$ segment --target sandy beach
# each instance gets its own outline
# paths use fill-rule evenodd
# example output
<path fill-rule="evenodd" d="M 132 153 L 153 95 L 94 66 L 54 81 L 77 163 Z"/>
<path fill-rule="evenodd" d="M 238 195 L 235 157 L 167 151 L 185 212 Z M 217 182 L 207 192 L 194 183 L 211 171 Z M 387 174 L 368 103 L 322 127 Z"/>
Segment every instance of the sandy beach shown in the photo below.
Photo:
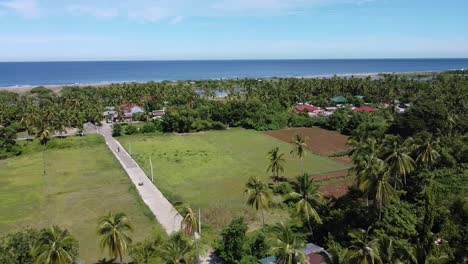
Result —
<path fill-rule="evenodd" d="M 36 87 L 45 87 L 55 92 L 60 92 L 63 88 L 68 87 L 92 87 L 101 88 L 107 87 L 113 85 L 129 83 L 136 83 L 159 82 L 163 81 L 123 81 L 121 82 L 107 82 L 91 83 L 69 84 L 43 85 L 24 85 L 0 87 L 0 90 L 13 92 L 20 93 L 27 93 L 32 89 Z M 263 80 L 282 78 L 304 78 L 308 79 L 319 78 L 331 78 L 335 77 L 342 78 L 368 78 L 366 77 L 375 78 L 381 78 L 382 75 L 387 74 L 421 74 L 438 73 L 441 71 L 423 71 L 419 72 L 385 72 L 377 73 L 379 72 L 359 73 L 331 74 L 317 75 L 301 76 L 279 77 L 260 77 L 256 79 L 265 79 Z M 177 82 L 183 80 L 166 80 L 170 82 Z M 226 80 L 234 78 L 223 78 Z"/>

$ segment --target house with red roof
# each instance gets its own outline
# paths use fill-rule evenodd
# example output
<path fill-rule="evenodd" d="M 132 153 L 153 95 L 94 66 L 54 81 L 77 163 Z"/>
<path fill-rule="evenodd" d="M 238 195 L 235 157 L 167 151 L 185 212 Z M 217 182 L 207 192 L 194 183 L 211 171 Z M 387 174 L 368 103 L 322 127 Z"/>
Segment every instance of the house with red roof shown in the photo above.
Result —
<path fill-rule="evenodd" d="M 367 112 L 369 113 L 378 111 L 376 110 L 378 109 L 368 106 L 364 106 L 360 107 L 353 107 L 352 110 L 358 112 Z"/>

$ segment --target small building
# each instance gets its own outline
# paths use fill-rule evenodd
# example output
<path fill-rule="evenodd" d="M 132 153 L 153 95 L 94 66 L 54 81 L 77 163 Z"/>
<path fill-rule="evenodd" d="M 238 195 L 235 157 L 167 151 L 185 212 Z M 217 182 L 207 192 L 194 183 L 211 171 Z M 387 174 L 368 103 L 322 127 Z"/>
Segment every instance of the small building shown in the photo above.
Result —
<path fill-rule="evenodd" d="M 353 107 L 352 110 L 356 112 L 369 112 L 367 113 L 375 112 L 378 110 L 374 108 L 369 106 L 363 106 L 361 107 Z"/>
<path fill-rule="evenodd" d="M 326 252 L 324 249 L 312 243 L 310 243 L 306 245 L 307 246 L 300 251 L 304 252 L 307 256 L 309 264 L 325 264 L 325 260 L 324 259 L 320 254 L 322 252 Z M 276 264 L 276 260 L 277 260 L 276 256 L 268 256 L 270 257 L 263 258 L 258 260 L 257 263 L 262 264 Z"/>
<path fill-rule="evenodd" d="M 152 111 L 152 117 L 153 119 L 157 119 L 162 118 L 165 114 L 165 106 L 164 108 L 160 110 L 156 110 Z"/>
<path fill-rule="evenodd" d="M 127 103 L 129 104 L 124 104 L 120 105 L 120 109 L 123 111 L 121 112 L 134 114 L 139 113 L 143 113 L 145 112 L 142 107 L 137 104 L 131 103 Z"/>
<path fill-rule="evenodd" d="M 322 110 L 322 108 L 316 106 L 310 105 L 297 105 L 293 108 L 298 112 L 302 112 L 306 111 L 310 113 L 310 112 L 314 112 Z"/>
<path fill-rule="evenodd" d="M 112 110 L 108 110 L 103 113 L 103 117 L 105 118 L 106 122 L 112 122 L 118 119 L 118 113 L 116 111 Z"/>
<path fill-rule="evenodd" d="M 329 99 L 330 101 L 335 103 L 336 104 L 343 104 L 347 103 L 347 99 L 343 96 L 337 96 Z"/>

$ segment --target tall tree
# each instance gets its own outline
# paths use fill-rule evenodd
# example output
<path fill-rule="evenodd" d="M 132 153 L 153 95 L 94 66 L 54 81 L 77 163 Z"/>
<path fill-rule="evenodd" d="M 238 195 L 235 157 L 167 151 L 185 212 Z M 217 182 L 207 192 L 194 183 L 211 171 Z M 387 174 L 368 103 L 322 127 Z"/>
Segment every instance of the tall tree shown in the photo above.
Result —
<path fill-rule="evenodd" d="M 320 217 L 315 208 L 322 204 L 322 196 L 318 189 L 319 188 L 307 174 L 297 177 L 294 186 L 294 191 L 290 193 L 287 198 L 296 202 L 296 211 L 299 216 L 306 221 L 311 232 L 312 232 L 311 220 L 313 220 L 321 225 L 322 221 Z"/>
<path fill-rule="evenodd" d="M 279 149 L 280 148 L 276 147 L 271 150 L 268 153 L 269 160 L 270 162 L 268 166 L 266 172 L 271 171 L 276 178 L 276 179 L 280 179 L 279 174 L 280 172 L 284 172 L 284 164 L 285 162 L 283 153 L 279 153 Z"/>
<path fill-rule="evenodd" d="M 413 159 L 410 155 L 411 138 L 404 140 L 399 136 L 387 135 L 383 141 L 382 146 L 381 158 L 386 162 L 389 172 L 393 176 L 395 181 L 394 186 L 396 187 L 398 181 L 402 176 L 404 184 L 406 184 L 406 176 L 412 172 L 415 168 L 415 163 Z"/>
<path fill-rule="evenodd" d="M 372 239 L 369 234 L 369 230 L 356 229 L 358 230 L 353 230 L 348 233 L 351 239 L 351 244 L 349 249 L 350 251 L 350 263 L 363 264 L 375 264 L 382 263 L 379 252 L 379 244 L 377 239 Z"/>
<path fill-rule="evenodd" d="M 181 223 L 181 228 L 187 236 L 193 236 L 194 234 L 198 229 L 198 225 L 197 216 L 190 206 L 190 205 L 186 203 L 182 203 L 178 202 L 175 206 L 183 218 L 182 222 Z"/>
<path fill-rule="evenodd" d="M 108 215 L 103 217 L 99 219 L 97 232 L 100 237 L 100 246 L 101 250 L 107 249 L 111 257 L 119 258 L 121 264 L 123 263 L 123 257 L 127 250 L 129 244 L 132 240 L 130 236 L 130 232 L 134 230 L 128 219 L 125 213 L 121 213 L 113 214 L 111 211 Z"/>
<path fill-rule="evenodd" d="M 304 173 L 304 168 L 303 161 L 304 155 L 305 157 L 306 149 L 307 145 L 305 141 L 306 139 L 299 135 L 295 135 L 292 140 L 293 148 L 290 153 L 295 157 L 297 157 L 301 162 L 301 172 Z"/>
<path fill-rule="evenodd" d="M 271 195 L 268 186 L 264 183 L 257 177 L 250 177 L 245 187 L 245 191 L 244 192 L 247 196 L 247 204 L 253 207 L 258 211 L 260 208 L 262 216 L 262 221 L 263 225 L 265 224 L 264 215 L 264 209 L 269 208 L 269 204 L 271 199 Z"/>
<path fill-rule="evenodd" d="M 170 264 L 190 264 L 195 263 L 195 256 L 193 244 L 186 238 L 180 233 L 176 233 L 170 237 L 163 247 L 162 251 L 162 255 L 165 263 Z"/>
<path fill-rule="evenodd" d="M 76 240 L 69 234 L 67 230 L 62 230 L 56 226 L 52 226 L 41 231 L 35 246 L 32 252 L 36 259 L 35 263 L 40 264 L 70 264 L 75 260 L 77 256 L 77 252 L 78 244 Z"/>
<path fill-rule="evenodd" d="M 328 244 L 328 247 L 326 252 L 323 251 L 319 253 L 323 258 L 326 264 L 348 264 L 349 262 L 348 257 L 349 259 L 349 251 L 347 248 L 343 248 L 340 244 L 334 241 L 332 241 L 332 242 Z"/>
<path fill-rule="evenodd" d="M 440 156 L 440 153 L 436 150 L 439 146 L 439 139 L 435 139 L 433 135 L 427 132 L 422 132 L 416 139 L 414 143 L 414 149 L 412 153 L 417 165 L 421 165 L 427 167 L 434 165 L 437 160 Z"/>
<path fill-rule="evenodd" d="M 277 257 L 276 263 L 281 264 L 293 264 L 308 263 L 307 257 L 305 253 L 301 250 L 305 243 L 304 239 L 293 231 L 290 226 L 286 225 L 282 223 L 279 223 L 272 227 L 270 238 L 272 246 L 269 252 Z"/>

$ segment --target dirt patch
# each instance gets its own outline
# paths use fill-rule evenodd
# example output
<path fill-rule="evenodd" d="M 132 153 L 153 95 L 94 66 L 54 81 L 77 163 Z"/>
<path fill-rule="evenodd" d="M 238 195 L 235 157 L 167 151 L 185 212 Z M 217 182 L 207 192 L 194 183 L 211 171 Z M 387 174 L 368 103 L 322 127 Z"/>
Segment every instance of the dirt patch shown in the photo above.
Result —
<path fill-rule="evenodd" d="M 342 171 L 338 171 L 330 173 L 323 174 L 316 176 L 312 176 L 314 180 L 314 181 L 319 182 L 328 180 L 333 179 L 346 177 L 348 174 L 348 170 L 340 170 Z"/>
<path fill-rule="evenodd" d="M 324 156 L 328 156 L 340 152 L 348 150 L 351 147 L 347 144 L 349 137 L 341 134 L 339 132 L 327 130 L 316 127 L 310 128 L 291 128 L 265 132 L 266 134 L 283 141 L 290 143 L 295 135 L 300 135 L 306 138 L 307 149 L 314 153 Z M 339 198 L 348 192 L 348 187 L 353 183 L 353 178 L 340 179 L 348 176 L 348 169 L 339 171 L 313 176 L 314 180 L 319 182 L 323 182 L 323 184 L 320 188 L 320 190 L 325 196 Z M 351 164 L 351 160 L 347 155 L 342 157 L 329 157 L 343 163 Z M 325 183 L 328 179 L 331 183 Z"/>
<path fill-rule="evenodd" d="M 338 198 L 344 195 L 348 192 L 348 187 L 352 185 L 353 181 L 353 177 L 350 177 L 339 181 L 331 182 L 332 183 L 322 185 L 319 189 L 323 194 L 324 196 Z"/>
<path fill-rule="evenodd" d="M 290 143 L 295 135 L 300 135 L 306 138 L 306 143 L 309 150 L 320 155 L 324 156 L 328 156 L 338 152 L 345 151 L 350 147 L 347 145 L 348 137 L 341 134 L 335 131 L 331 131 L 315 127 L 310 128 L 291 128 L 279 130 L 264 132 L 273 137 L 289 143 Z M 350 163 L 350 159 L 346 156 L 347 157 L 338 157 L 332 158 L 341 162 Z"/>

